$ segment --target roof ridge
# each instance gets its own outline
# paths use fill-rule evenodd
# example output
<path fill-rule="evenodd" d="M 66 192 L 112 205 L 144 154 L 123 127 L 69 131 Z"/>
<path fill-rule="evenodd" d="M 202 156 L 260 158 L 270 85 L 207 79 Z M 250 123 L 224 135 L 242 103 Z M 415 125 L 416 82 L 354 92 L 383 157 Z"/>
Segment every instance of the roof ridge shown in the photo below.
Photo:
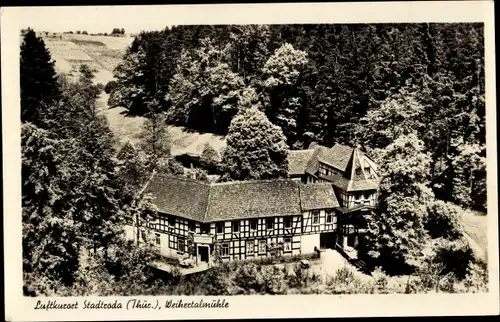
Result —
<path fill-rule="evenodd" d="M 156 172 L 157 176 L 161 177 L 165 177 L 172 178 L 178 180 L 185 181 L 193 183 L 195 183 L 206 186 L 210 186 L 211 184 L 211 183 L 198 180 L 185 177 L 181 176 L 174 175 L 169 173 L 160 173 Z"/>
<path fill-rule="evenodd" d="M 294 182 L 296 181 L 290 178 L 275 178 L 273 179 L 266 179 L 246 180 L 239 180 L 223 182 L 217 182 L 209 183 L 210 187 L 216 186 L 231 185 L 238 185 L 247 184 L 258 183 L 275 182 L 279 181 L 280 182 Z"/>
<path fill-rule="evenodd" d="M 208 212 L 209 208 L 211 192 L 213 186 L 211 185 L 209 185 L 207 196 L 207 201 L 205 205 L 205 208 L 202 220 L 203 223 L 207 223 Z"/>

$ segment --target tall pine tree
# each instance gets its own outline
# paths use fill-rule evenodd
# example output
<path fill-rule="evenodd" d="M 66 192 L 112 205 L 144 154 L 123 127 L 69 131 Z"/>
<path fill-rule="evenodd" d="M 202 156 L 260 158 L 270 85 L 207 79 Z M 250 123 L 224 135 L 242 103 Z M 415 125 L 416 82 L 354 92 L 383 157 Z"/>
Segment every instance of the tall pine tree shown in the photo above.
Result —
<path fill-rule="evenodd" d="M 21 46 L 20 65 L 21 112 L 21 118 L 22 122 L 30 122 L 38 125 L 40 124 L 47 106 L 57 101 L 61 93 L 54 65 L 49 52 L 42 38 L 37 37 L 34 30 L 28 29 L 25 35 Z"/>

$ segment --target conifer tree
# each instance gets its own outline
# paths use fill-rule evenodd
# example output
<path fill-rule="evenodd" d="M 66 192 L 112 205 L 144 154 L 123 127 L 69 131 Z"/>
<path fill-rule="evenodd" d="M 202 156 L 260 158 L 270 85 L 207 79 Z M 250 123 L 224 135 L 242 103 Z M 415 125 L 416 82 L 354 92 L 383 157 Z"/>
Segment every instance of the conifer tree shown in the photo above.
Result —
<path fill-rule="evenodd" d="M 21 46 L 20 67 L 21 110 L 21 118 L 22 122 L 29 122 L 40 125 L 48 105 L 53 103 L 58 100 L 61 93 L 54 65 L 51 56 L 42 39 L 37 37 L 34 30 L 28 29 L 25 35 Z"/>

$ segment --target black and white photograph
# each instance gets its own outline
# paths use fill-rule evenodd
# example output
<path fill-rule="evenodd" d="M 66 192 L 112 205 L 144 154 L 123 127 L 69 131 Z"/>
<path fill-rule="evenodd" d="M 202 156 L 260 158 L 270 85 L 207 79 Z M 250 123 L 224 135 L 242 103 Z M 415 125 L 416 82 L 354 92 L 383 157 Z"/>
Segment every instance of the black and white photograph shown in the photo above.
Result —
<path fill-rule="evenodd" d="M 44 14 L 49 8 L 11 8 L 26 17 L 17 21 L 15 57 L 4 58 L 2 41 L 2 82 L 18 83 L 17 110 L 3 102 L 1 110 L 14 109 L 17 123 L 3 123 L 4 131 L 16 124 L 14 145 L 4 144 L 4 162 L 7 148 L 18 149 L 14 173 L 16 191 L 19 214 L 7 213 L 19 222 L 15 260 L 21 284 L 16 286 L 22 298 L 33 301 L 33 312 L 72 308 L 64 298 L 80 298 L 77 307 L 89 310 L 129 308 L 128 301 L 118 302 L 115 297 L 134 297 L 133 309 L 169 308 L 168 301 L 155 302 L 154 298 L 203 298 L 192 307 L 222 307 L 231 301 L 267 295 L 285 300 L 292 295 L 340 296 L 365 295 L 364 302 L 382 295 L 466 295 L 498 293 L 498 226 L 496 179 L 495 113 L 493 56 L 487 63 L 485 33 L 493 34 L 484 21 L 336 21 L 278 21 L 220 18 L 180 21 L 141 13 L 141 7 L 128 7 L 141 19 L 119 18 L 122 7 L 95 7 L 83 9 L 64 7 L 61 16 Z M 18 75 L 5 75 L 4 64 L 15 64 Z M 177 6 L 149 6 L 153 10 L 166 13 Z M 11 171 L 4 163 L 4 178 Z M 76 318 L 67 310 L 67 321 Z"/>

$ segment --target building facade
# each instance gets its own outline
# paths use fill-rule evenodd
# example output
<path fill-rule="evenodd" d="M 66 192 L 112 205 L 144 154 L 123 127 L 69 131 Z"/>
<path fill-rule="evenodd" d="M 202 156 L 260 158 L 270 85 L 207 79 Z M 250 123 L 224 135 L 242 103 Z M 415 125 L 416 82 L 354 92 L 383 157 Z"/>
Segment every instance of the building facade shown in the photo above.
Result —
<path fill-rule="evenodd" d="M 329 149 L 318 145 L 308 150 L 290 151 L 290 179 L 243 181 L 220 183 L 208 183 L 166 175 L 155 175 L 149 182 L 145 191 L 152 194 L 158 210 L 156 217 L 148 222 L 146 227 L 139 227 L 139 235 L 133 223 L 127 230 L 130 238 L 150 238 L 164 257 L 183 257 L 187 254 L 193 255 L 197 263 L 210 263 L 217 255 L 224 261 L 267 257 L 277 250 L 284 255 L 294 255 L 312 253 L 317 249 L 356 246 L 359 228 L 352 219 L 354 215 L 376 206 L 376 165 L 356 148 L 336 147 Z M 341 155 L 349 153 L 347 157 Z"/>

